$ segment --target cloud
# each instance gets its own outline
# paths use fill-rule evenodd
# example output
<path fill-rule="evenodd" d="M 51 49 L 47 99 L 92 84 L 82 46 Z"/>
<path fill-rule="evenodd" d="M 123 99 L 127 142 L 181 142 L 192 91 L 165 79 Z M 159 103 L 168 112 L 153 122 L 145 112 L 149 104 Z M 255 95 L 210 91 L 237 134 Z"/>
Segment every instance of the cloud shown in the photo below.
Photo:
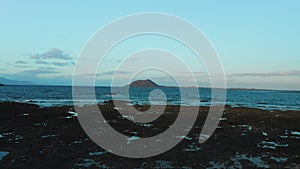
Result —
<path fill-rule="evenodd" d="M 70 64 L 73 64 L 71 63 L 66 63 L 56 62 L 52 62 L 52 65 L 59 66 L 66 66 Z"/>
<path fill-rule="evenodd" d="M 15 64 L 27 64 L 29 62 L 18 60 L 20 61 L 15 61 Z"/>
<path fill-rule="evenodd" d="M 31 67 L 27 65 L 28 63 L 28 62 L 20 60 L 16 61 L 15 60 L 15 65 L 13 66 L 20 68 L 29 68 Z"/>
<path fill-rule="evenodd" d="M 26 56 L 32 56 L 32 54 L 28 53 L 21 53 L 21 55 Z"/>
<path fill-rule="evenodd" d="M 30 68 L 30 66 L 24 65 L 15 65 L 16 67 L 23 68 Z"/>
<path fill-rule="evenodd" d="M 115 71 L 105 71 L 103 72 L 102 72 L 94 74 L 93 73 L 76 75 L 77 76 L 83 78 L 92 78 L 96 76 L 96 77 L 105 76 L 111 76 L 115 74 L 117 72 Z M 129 71 L 118 71 L 119 76 L 120 75 L 133 73 Z"/>
<path fill-rule="evenodd" d="M 29 58 L 40 60 L 51 59 L 55 59 L 70 60 L 72 59 L 72 57 L 66 54 L 65 53 L 65 52 L 61 50 L 56 48 L 52 48 L 50 51 L 43 53 L 33 55 Z"/>
<path fill-rule="evenodd" d="M 61 72 L 57 69 L 50 67 L 39 67 L 38 69 L 28 70 L 26 70 L 22 72 L 19 73 L 22 74 L 31 74 L 35 75 L 40 74 L 48 74 L 59 73 Z"/>
<path fill-rule="evenodd" d="M 127 71 L 107 71 L 103 72 L 96 75 L 108 75 L 121 74 L 129 74 L 133 72 Z"/>
<path fill-rule="evenodd" d="M 59 73 L 59 71 L 49 70 L 42 70 L 36 69 L 34 70 L 27 70 L 23 71 L 23 73 L 32 74 L 48 74 L 55 73 Z"/>
<path fill-rule="evenodd" d="M 50 65 L 50 63 L 44 61 L 38 60 L 34 62 L 37 64 Z"/>
<path fill-rule="evenodd" d="M 281 76 L 299 76 L 300 78 L 300 71 L 279 71 L 277 72 L 272 72 L 256 73 L 236 73 L 228 75 L 228 77 L 265 77 L 278 76 L 276 77 Z"/>

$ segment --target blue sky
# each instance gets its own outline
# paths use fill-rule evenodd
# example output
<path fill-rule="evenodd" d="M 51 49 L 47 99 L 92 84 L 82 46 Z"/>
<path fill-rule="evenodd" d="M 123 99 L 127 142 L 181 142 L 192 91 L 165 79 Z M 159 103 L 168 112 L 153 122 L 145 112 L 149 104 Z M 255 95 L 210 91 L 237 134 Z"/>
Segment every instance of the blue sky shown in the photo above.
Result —
<path fill-rule="evenodd" d="M 131 1 L 92 1 L 70 2 L 50 1 L 46 2 L 32 1 L 2 0 L 0 4 L 0 18 L 1 22 L 0 41 L 1 48 L 0 53 L 1 60 L 0 65 L 0 77 L 18 80 L 29 81 L 37 84 L 70 85 L 75 63 L 81 49 L 88 39 L 100 28 L 112 21 L 121 17 L 135 13 L 146 12 L 160 12 L 167 13 L 181 17 L 197 26 L 212 42 L 219 54 L 226 74 L 228 87 L 266 88 L 277 89 L 300 89 L 300 30 L 300 1 L 295 0 L 285 1 L 268 0 L 262 1 L 198 1 Z M 113 66 L 120 60 L 119 55 L 130 51 L 120 47 L 119 53 L 109 55 L 106 64 L 99 74 L 106 74 L 113 70 Z M 139 44 L 139 40 L 150 45 L 153 40 L 163 41 L 164 39 L 144 37 L 144 39 L 136 39 L 131 42 L 132 46 Z M 109 85 L 109 77 L 100 77 L 98 85 Z M 200 81 L 199 86 L 208 86 L 207 81 Z M 168 84 L 168 81 L 161 80 L 161 83 Z M 160 82 L 159 77 L 155 80 Z M 191 63 L 192 67 L 197 65 Z"/>

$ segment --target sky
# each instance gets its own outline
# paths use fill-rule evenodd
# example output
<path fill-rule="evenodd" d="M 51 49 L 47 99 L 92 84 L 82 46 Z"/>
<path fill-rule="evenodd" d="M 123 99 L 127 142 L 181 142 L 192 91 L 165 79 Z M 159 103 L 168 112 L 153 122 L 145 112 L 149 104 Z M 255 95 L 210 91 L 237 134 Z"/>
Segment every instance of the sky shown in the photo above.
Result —
<path fill-rule="evenodd" d="M 81 50 L 92 35 L 98 30 L 116 19 L 137 13 L 150 12 L 159 12 L 174 15 L 184 19 L 194 25 L 203 32 L 215 48 L 223 65 L 228 87 L 243 88 L 254 88 L 300 90 L 300 9 L 300 1 L 294 0 L 284 1 L 274 0 L 230 1 L 180 1 L 172 0 L 159 1 L 155 0 L 149 1 L 125 0 L 113 1 L 67 1 L 63 2 L 56 0 L 46 2 L 29 0 L 28 1 L 2 0 L 0 4 L 0 43 L 1 47 L 0 54 L 1 59 L 0 66 L 0 77 L 15 80 L 27 81 L 33 84 L 54 85 L 71 85 L 74 69 Z M 209 80 L 202 65 L 191 60 L 193 54 L 188 51 L 177 42 L 168 38 L 151 35 L 147 35 L 140 37 L 132 37 L 112 50 L 98 68 L 97 79 L 97 85 L 110 85 L 113 72 L 125 57 L 136 51 L 145 48 L 161 48 L 174 52 L 187 63 L 195 75 L 199 86 L 209 86 Z M 150 78 L 163 85 L 173 85 L 172 77 L 164 78 L 161 72 L 139 73 L 135 78 Z M 125 81 L 120 80 L 116 85 L 124 85 Z M 181 79 L 185 78 L 184 72 L 176 72 L 182 74 Z M 123 78 L 128 78 L 124 70 Z"/>

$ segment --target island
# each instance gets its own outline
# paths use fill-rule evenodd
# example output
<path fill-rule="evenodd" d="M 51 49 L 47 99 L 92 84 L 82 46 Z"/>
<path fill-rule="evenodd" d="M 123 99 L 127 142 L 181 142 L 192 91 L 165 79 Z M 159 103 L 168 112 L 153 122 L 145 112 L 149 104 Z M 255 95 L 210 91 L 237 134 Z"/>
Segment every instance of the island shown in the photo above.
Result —
<path fill-rule="evenodd" d="M 0 83 L 0 86 L 5 86 L 5 85 Z"/>
<path fill-rule="evenodd" d="M 129 84 L 130 87 L 162 87 L 151 80 L 149 79 L 146 80 L 138 80 L 134 81 Z"/>

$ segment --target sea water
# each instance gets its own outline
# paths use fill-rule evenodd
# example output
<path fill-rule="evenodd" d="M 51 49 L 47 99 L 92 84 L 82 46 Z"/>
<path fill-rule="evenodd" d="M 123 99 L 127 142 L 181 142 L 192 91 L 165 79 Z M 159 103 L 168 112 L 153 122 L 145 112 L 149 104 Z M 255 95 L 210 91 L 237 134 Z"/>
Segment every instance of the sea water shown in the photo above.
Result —
<path fill-rule="evenodd" d="M 191 88 L 162 87 L 154 88 L 134 87 L 130 88 L 128 94 L 112 93 L 111 87 L 95 87 L 95 101 L 98 103 L 102 103 L 111 99 L 128 101 L 133 104 L 150 104 L 149 98 L 150 92 L 156 89 L 163 91 L 167 99 L 167 104 L 172 105 L 199 106 L 210 106 L 212 99 L 216 100 L 219 98 L 212 98 L 210 88 L 198 88 L 200 96 L 198 96 Z M 300 110 L 300 91 L 269 90 L 245 89 L 227 89 L 226 104 L 236 107 L 242 106 L 245 107 L 258 108 L 268 110 L 272 110 L 276 109 L 281 110 Z M 68 105 L 73 105 L 72 90 L 72 86 L 32 86 L 28 85 L 24 86 L 0 86 L 0 101 L 10 101 L 36 104 L 42 107 Z M 79 87 L 83 90 L 78 91 L 83 98 L 87 98 L 86 103 L 92 102 L 90 100 L 90 95 L 88 91 L 93 87 Z M 159 105 L 164 103 L 158 101 L 151 103 Z M 118 88 L 116 87 L 114 91 L 123 90 L 123 87 Z M 185 92 L 184 99 L 180 92 Z"/>

